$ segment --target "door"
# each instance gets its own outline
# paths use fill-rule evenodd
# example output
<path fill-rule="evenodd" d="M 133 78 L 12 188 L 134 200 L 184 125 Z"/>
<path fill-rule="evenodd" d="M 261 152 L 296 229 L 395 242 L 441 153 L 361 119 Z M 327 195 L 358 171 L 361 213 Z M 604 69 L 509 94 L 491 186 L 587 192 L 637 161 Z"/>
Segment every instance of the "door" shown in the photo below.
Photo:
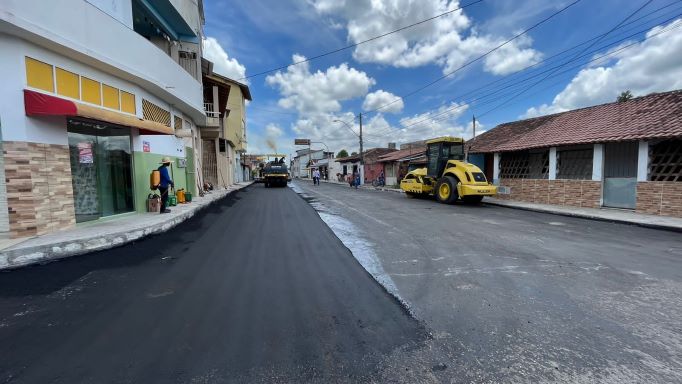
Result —
<path fill-rule="evenodd" d="M 203 177 L 204 181 L 210 183 L 214 186 L 218 186 L 217 167 L 216 144 L 215 139 L 207 139 L 203 140 L 202 149 L 202 169 Z"/>
<path fill-rule="evenodd" d="M 621 143 L 609 143 L 605 145 L 605 149 L 603 195 L 603 205 L 607 207 L 634 209 L 636 205 L 638 146 L 638 142 L 623 142 Z"/>
<path fill-rule="evenodd" d="M 112 126 L 97 122 L 73 120 L 67 121 L 68 137 L 76 222 L 82 222 L 97 219 L 101 217 L 133 211 L 132 164 L 132 153 L 130 132 L 128 128 Z"/>

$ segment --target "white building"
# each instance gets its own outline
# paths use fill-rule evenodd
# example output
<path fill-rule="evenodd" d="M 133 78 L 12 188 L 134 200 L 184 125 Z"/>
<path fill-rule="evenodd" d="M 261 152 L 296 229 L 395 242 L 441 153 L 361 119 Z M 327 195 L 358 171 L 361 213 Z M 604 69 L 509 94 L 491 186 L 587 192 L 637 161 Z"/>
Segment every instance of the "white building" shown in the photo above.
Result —
<path fill-rule="evenodd" d="M 204 119 L 200 61 L 203 20 L 202 3 L 190 0 L 161 0 L 152 2 L 136 0 L 11 0 L 0 2 L 0 68 L 4 74 L 0 91 L 0 133 L 4 154 L 0 156 L 0 173 L 5 173 L 0 186 L 0 236 L 20 237 L 41 234 L 73 226 L 78 222 L 145 209 L 150 173 L 165 155 L 174 159 L 172 173 L 176 186 L 194 192 L 196 124 Z"/>

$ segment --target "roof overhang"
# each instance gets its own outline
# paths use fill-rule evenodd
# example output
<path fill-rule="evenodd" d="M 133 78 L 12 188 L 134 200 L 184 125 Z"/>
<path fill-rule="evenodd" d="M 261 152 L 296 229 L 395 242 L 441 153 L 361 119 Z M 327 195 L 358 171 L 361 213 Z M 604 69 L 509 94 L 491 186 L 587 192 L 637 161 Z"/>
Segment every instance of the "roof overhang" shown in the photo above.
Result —
<path fill-rule="evenodd" d="M 24 96 L 25 112 L 27 116 L 66 116 L 87 118 L 124 126 L 140 129 L 140 134 L 149 135 L 161 134 L 168 135 L 175 135 L 175 130 L 163 124 L 147 120 L 139 119 L 138 117 L 85 104 L 25 89 Z"/>

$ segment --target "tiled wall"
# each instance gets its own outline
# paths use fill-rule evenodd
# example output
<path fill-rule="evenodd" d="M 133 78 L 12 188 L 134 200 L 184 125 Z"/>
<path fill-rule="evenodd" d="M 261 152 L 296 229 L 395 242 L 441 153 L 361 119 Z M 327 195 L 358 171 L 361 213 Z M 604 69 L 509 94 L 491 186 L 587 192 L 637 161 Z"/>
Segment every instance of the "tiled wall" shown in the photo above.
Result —
<path fill-rule="evenodd" d="M 682 217 L 682 182 L 656 182 L 650 181 L 648 182 L 638 182 L 637 187 L 637 200 L 636 211 L 639 213 L 652 214 L 664 216 Z"/>
<path fill-rule="evenodd" d="M 10 231 L 10 236 L 14 238 L 38 235 L 75 226 L 75 220 L 72 184 L 68 146 L 21 142 L 4 142 L 3 147 Z"/>
<path fill-rule="evenodd" d="M 543 204 L 564 205 L 579 207 L 600 208 L 601 191 L 602 185 L 600 181 L 582 180 L 556 180 L 534 179 L 501 179 L 499 184 L 510 188 L 510 194 L 498 194 L 497 198 Z"/>
<path fill-rule="evenodd" d="M 0 197 L 0 239 L 8 236 L 9 228 L 9 220 L 8 216 L 7 203 L 6 199 Z M 4 156 L 0 152 L 0 196 L 6 196 L 6 192 L 5 185 L 6 181 L 4 167 Z M 2 151 L 2 143 L 0 140 L 0 151 Z"/>

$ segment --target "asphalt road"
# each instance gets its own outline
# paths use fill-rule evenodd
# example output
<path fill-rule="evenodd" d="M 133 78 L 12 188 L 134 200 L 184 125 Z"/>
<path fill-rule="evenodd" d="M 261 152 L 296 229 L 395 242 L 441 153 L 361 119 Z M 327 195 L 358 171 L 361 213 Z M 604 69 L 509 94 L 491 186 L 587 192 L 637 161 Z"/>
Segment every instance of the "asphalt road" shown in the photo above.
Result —
<path fill-rule="evenodd" d="M 289 188 L 266 189 L 256 184 L 232 195 L 167 233 L 123 247 L 40 266 L 0 273 L 0 383 L 91 383 L 360 382 L 374 380 L 395 351 L 419 347 L 427 337 L 426 331 L 366 272 L 308 204 Z"/>
<path fill-rule="evenodd" d="M 408 198 L 402 194 L 369 190 L 353 190 L 346 186 L 324 184 L 317 186 L 299 180 L 295 185 L 329 222 L 341 221 L 343 230 L 355 234 L 355 242 L 366 242 L 365 252 L 375 258 L 379 266 L 379 278 L 396 288 L 398 293 L 410 306 L 412 311 L 432 332 L 434 337 L 418 348 L 395 351 L 383 364 L 379 381 L 418 383 L 682 383 L 682 234 L 633 226 L 552 215 L 492 206 L 442 205 L 432 200 Z"/>

